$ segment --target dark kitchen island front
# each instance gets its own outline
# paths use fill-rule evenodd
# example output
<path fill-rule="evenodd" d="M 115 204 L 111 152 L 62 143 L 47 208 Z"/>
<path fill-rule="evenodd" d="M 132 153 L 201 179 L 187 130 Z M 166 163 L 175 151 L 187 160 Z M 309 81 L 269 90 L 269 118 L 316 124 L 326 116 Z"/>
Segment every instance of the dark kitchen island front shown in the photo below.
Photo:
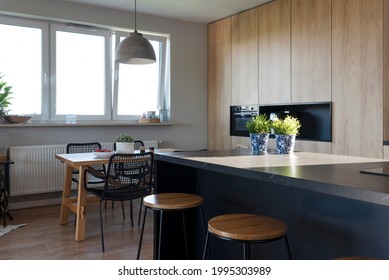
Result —
<path fill-rule="evenodd" d="M 288 233 L 293 259 L 330 259 L 347 256 L 359 256 L 389 259 L 389 242 L 386 237 L 389 236 L 389 177 L 361 173 L 360 170 L 385 167 L 389 168 L 389 161 L 367 158 L 301 152 L 285 155 L 276 154 L 271 152 L 261 155 L 252 155 L 250 150 L 227 150 L 223 151 L 209 151 L 156 153 L 156 192 L 185 192 L 196 193 L 204 197 L 204 213 L 206 221 L 216 215 L 231 213 L 251 213 L 272 216 L 285 222 L 288 226 Z M 184 256 L 181 219 L 179 215 L 171 213 L 170 217 L 164 216 L 162 240 L 162 259 L 180 259 Z M 190 211 L 187 224 L 191 258 L 200 259 L 203 250 L 204 238 L 203 229 L 195 211 Z M 211 250 L 213 259 L 240 259 L 242 255 L 241 244 L 211 239 Z M 275 242 L 266 244 L 255 244 L 251 251 L 253 259 L 287 259 L 283 242 Z M 159 218 L 156 214 L 154 227 L 158 230 Z M 158 240 L 155 235 L 153 248 L 157 248 Z"/>

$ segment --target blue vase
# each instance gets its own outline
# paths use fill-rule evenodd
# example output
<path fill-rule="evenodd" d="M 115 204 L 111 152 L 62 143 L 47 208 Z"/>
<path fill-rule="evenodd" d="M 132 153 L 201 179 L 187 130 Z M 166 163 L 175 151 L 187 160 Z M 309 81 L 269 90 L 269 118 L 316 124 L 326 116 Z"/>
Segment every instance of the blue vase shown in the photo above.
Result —
<path fill-rule="evenodd" d="M 276 146 L 277 153 L 284 154 L 289 154 L 294 152 L 294 148 L 296 135 L 291 135 L 275 134 L 275 138 Z"/>
<path fill-rule="evenodd" d="M 266 152 L 267 150 L 269 135 L 270 134 L 258 134 L 250 133 L 250 136 L 252 151 L 253 154 L 262 154 Z"/>

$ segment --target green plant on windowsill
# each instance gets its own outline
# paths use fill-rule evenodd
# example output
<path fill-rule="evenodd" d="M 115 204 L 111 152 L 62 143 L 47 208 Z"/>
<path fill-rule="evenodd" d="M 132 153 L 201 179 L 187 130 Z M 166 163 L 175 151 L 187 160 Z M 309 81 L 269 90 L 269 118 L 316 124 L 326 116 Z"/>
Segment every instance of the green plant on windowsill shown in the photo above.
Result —
<path fill-rule="evenodd" d="M 4 75 L 3 74 L 2 76 L 0 72 L 0 117 L 1 115 L 3 117 L 7 115 L 9 111 L 9 107 L 11 104 L 10 99 L 12 98 L 11 95 L 14 92 L 11 92 L 12 86 L 9 86 L 3 79 Z"/>
<path fill-rule="evenodd" d="M 293 135 L 298 135 L 301 125 L 300 121 L 296 118 L 289 115 L 287 115 L 284 119 L 280 119 L 278 118 L 274 119 L 270 127 L 274 130 L 274 134 Z"/>
<path fill-rule="evenodd" d="M 118 135 L 116 138 L 116 142 L 126 143 L 130 143 L 134 142 L 134 138 L 130 135 L 128 135 L 121 133 L 123 134 Z"/>
<path fill-rule="evenodd" d="M 247 121 L 245 125 L 249 132 L 249 133 L 256 134 L 269 134 L 271 129 L 271 122 L 268 118 L 266 114 L 260 114 Z"/>

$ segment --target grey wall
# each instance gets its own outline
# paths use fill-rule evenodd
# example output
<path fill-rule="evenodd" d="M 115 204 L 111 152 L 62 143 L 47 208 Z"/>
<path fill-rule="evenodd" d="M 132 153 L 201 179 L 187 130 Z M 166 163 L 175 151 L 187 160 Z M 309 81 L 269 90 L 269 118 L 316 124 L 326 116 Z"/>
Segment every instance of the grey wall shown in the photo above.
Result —
<path fill-rule="evenodd" d="M 72 141 L 77 142 L 95 140 L 100 142 L 113 141 L 116 135 L 122 132 L 132 133 L 137 139 L 158 139 L 163 141 L 162 146 L 167 147 L 176 147 L 182 149 L 195 149 L 207 147 L 207 29 L 206 25 L 146 15 L 137 14 L 137 27 L 140 32 L 147 31 L 166 34 L 170 34 L 171 42 L 171 120 L 174 124 L 170 126 L 151 127 L 147 126 L 113 126 L 69 127 L 28 127 L 24 126 L 12 128 L 0 127 L 0 132 L 9 133 L 11 145 L 63 144 Z M 123 29 L 133 28 L 134 20 L 133 14 L 117 10 L 90 6 L 56 0 L 0 0 L 0 14 L 13 15 L 26 15 L 38 18 L 45 18 L 69 22 L 84 23 L 99 26 L 111 26 Z"/>

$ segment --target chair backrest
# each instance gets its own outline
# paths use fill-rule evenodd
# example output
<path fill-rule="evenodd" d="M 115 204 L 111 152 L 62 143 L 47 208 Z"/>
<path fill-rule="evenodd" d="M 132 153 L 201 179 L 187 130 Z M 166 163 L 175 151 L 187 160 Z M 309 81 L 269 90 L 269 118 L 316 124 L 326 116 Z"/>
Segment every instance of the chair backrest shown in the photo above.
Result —
<path fill-rule="evenodd" d="M 134 140 L 134 150 L 139 150 L 140 148 L 145 146 L 143 141 L 141 140 Z M 114 142 L 113 146 L 113 150 L 116 151 L 116 142 Z"/>
<path fill-rule="evenodd" d="M 105 184 L 103 196 L 107 199 L 111 198 L 115 199 L 116 198 L 124 200 L 127 199 L 136 199 L 150 193 L 153 186 L 153 162 L 153 153 L 147 152 L 148 153 L 134 154 L 113 154 L 110 158 L 107 169 L 107 178 Z"/>
<path fill-rule="evenodd" d="M 134 148 L 135 150 L 139 150 L 141 147 L 145 147 L 144 142 L 140 140 L 135 140 L 134 143 Z"/>
<path fill-rule="evenodd" d="M 89 153 L 94 151 L 98 148 L 101 149 L 102 147 L 100 143 L 96 142 L 92 142 L 88 143 L 71 143 L 67 144 L 66 151 L 66 153 Z M 103 164 L 99 164 L 97 165 L 93 165 L 93 166 L 96 170 L 105 172 L 105 167 Z M 78 173 L 77 169 L 72 172 L 74 173 Z"/>
<path fill-rule="evenodd" d="M 92 142 L 90 143 L 71 143 L 67 144 L 66 151 L 68 153 L 83 153 L 92 152 L 99 148 L 101 149 L 101 144 L 97 142 Z"/>

